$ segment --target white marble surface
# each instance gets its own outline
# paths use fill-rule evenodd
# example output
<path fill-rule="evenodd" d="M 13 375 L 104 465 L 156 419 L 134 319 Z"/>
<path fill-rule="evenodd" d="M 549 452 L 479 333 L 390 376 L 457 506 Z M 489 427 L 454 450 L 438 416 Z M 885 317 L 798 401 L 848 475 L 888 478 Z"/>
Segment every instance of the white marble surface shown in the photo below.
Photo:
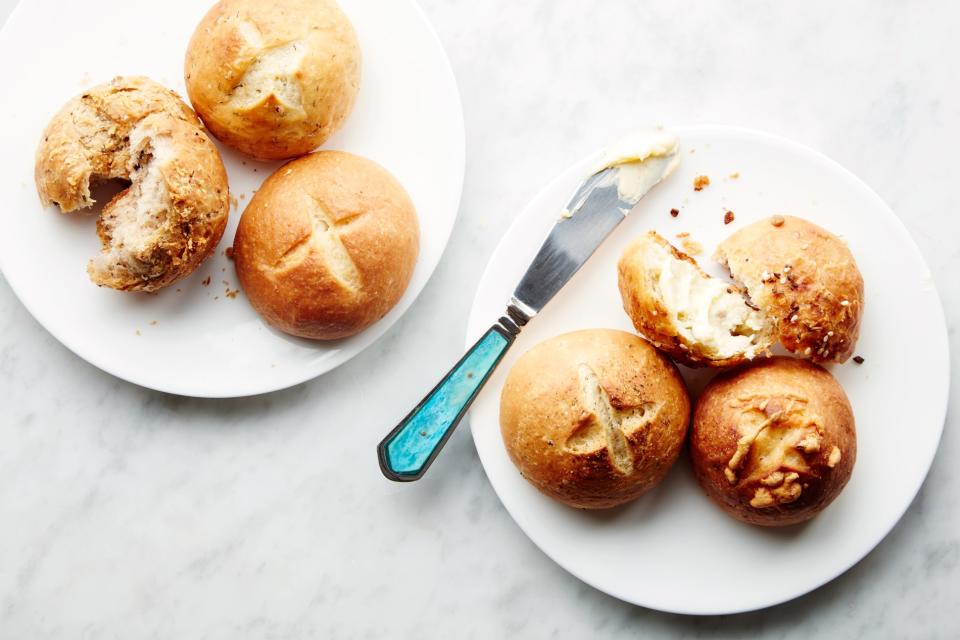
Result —
<path fill-rule="evenodd" d="M 730 123 L 770 130 L 820 149 L 860 175 L 898 212 L 930 263 L 942 296 L 952 338 L 960 320 L 960 216 L 957 211 L 956 151 L 960 135 L 960 91 L 954 66 L 960 55 L 960 7 L 952 3 L 832 2 L 604 2 L 422 0 L 449 54 L 461 89 L 467 125 L 467 176 L 459 223 L 439 269 L 411 312 L 368 352 L 322 379 L 273 395 L 233 401 L 192 400 L 149 392 L 112 378 L 73 356 L 34 322 L 0 278 L 0 638 L 158 638 L 571 637 L 954 638 L 960 636 L 960 529 L 956 378 L 951 387 L 953 406 L 931 474 L 905 518 L 872 555 L 834 582 L 800 599 L 763 612 L 720 618 L 684 618 L 626 605 L 579 583 L 541 554 L 509 519 L 485 479 L 466 428 L 457 433 L 426 479 L 413 485 L 393 485 L 380 477 L 374 444 L 461 351 L 466 314 L 485 261 L 513 216 L 541 185 L 582 155 L 637 123 Z M 9 14 L 13 0 L 0 0 L 0 19 Z"/>

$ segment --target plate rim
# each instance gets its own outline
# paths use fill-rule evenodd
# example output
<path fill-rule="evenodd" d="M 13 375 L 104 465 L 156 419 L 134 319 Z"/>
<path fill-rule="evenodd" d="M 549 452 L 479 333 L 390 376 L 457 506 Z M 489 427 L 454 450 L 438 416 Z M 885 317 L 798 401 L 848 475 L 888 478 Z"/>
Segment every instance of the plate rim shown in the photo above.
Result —
<path fill-rule="evenodd" d="M 80 359 L 115 378 L 142 388 L 178 396 L 205 399 L 225 399 L 257 396 L 292 388 L 331 372 L 364 352 L 386 336 L 402 317 L 412 309 L 433 278 L 445 255 L 453 232 L 459 220 L 466 174 L 466 132 L 462 98 L 459 85 L 449 57 L 437 32 L 417 0 L 404 0 L 426 29 L 432 45 L 439 54 L 446 82 L 452 89 L 453 108 L 452 124 L 458 133 L 453 141 L 456 183 L 451 205 L 453 212 L 435 263 L 427 274 L 420 288 L 406 303 L 406 307 L 390 319 L 384 318 L 357 335 L 379 331 L 370 341 L 348 356 L 336 356 L 323 360 L 324 364 L 315 370 L 305 367 L 296 374 L 267 385 L 255 385 L 245 381 L 232 384 L 229 390 L 203 389 L 198 390 L 179 386 L 175 379 L 161 382 L 140 375 L 141 368 L 133 372 L 120 372 L 118 368 L 107 364 L 97 351 L 86 347 L 87 343 L 64 339 L 62 330 L 52 328 L 37 315 L 31 297 L 23 295 L 22 290 L 26 283 L 17 284 L 8 274 L 2 251 L 0 254 L 0 273 L 18 301 L 38 325 L 64 347 Z M 0 29 L 0 41 L 4 40 L 18 14 L 29 0 L 18 0 Z M 188 105 L 190 101 L 181 96 Z M 212 139 L 213 135 L 204 129 Z M 323 150 L 322 146 L 313 151 Z"/>
<path fill-rule="evenodd" d="M 864 551 L 853 553 L 849 561 L 839 563 L 837 568 L 803 586 L 792 596 L 771 598 L 748 603 L 738 607 L 691 607 L 666 605 L 662 602 L 642 601 L 618 590 L 607 588 L 571 569 L 543 545 L 536 535 L 531 534 L 501 495 L 499 484 L 490 476 L 482 447 L 478 443 L 478 432 L 471 415 L 467 415 L 474 447 L 485 475 L 501 504 L 525 536 L 548 558 L 578 580 L 605 594 L 630 604 L 668 613 L 699 616 L 736 614 L 760 610 L 788 602 L 812 592 L 841 576 L 873 552 L 900 522 L 924 484 L 941 443 L 949 406 L 951 367 L 946 315 L 936 283 L 931 278 L 931 290 L 938 309 L 939 337 L 948 348 L 940 352 L 943 366 L 943 370 L 937 392 L 942 399 L 938 413 L 936 443 L 922 462 L 923 471 L 909 493 L 910 497 L 887 527 L 879 527 L 879 534 L 864 544 Z M 668 126 L 669 130 L 680 134 L 694 132 L 716 132 L 756 138 L 791 148 L 821 162 L 863 188 L 893 222 L 927 272 L 932 271 L 910 232 L 896 213 L 876 191 L 851 171 L 825 154 L 807 145 L 774 133 L 748 127 L 720 124 L 702 123 L 690 125 Z M 491 254 L 478 282 L 468 318 L 464 346 L 469 349 L 478 310 L 480 289 L 488 277 L 498 254 L 507 240 L 528 216 L 534 215 L 533 205 L 552 190 L 579 166 L 603 153 L 602 146 L 581 157 L 561 171 L 530 198 L 503 234 Z M 490 310 L 491 318 L 495 317 L 496 310 Z"/>

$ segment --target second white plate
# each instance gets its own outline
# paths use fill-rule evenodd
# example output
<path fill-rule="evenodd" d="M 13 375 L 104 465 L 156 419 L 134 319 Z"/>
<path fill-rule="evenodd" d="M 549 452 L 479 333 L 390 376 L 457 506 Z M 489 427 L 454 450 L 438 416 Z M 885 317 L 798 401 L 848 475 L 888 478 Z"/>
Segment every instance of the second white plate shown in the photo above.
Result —
<path fill-rule="evenodd" d="M 763 133 L 720 127 L 676 128 L 683 148 L 681 169 L 647 196 L 557 297 L 526 327 L 474 406 L 469 418 L 480 459 L 499 498 L 525 533 L 548 555 L 578 578 L 619 599 L 660 610 L 696 614 L 724 614 L 766 607 L 804 594 L 842 573 L 873 549 L 901 517 L 922 483 L 937 448 L 946 413 L 949 373 L 947 334 L 939 299 L 927 266 L 900 221 L 873 191 L 842 167 L 808 148 Z M 622 309 L 616 282 L 616 261 L 627 244 L 638 235 L 654 228 L 679 245 L 676 233 L 687 232 L 706 249 L 698 262 L 713 275 L 724 275 L 709 257 L 720 241 L 748 222 L 781 212 L 806 217 L 847 239 L 867 283 L 865 314 L 857 351 L 866 361 L 830 367 L 851 399 L 857 421 L 858 457 L 851 481 L 838 499 L 809 524 L 778 530 L 758 529 L 731 519 L 707 499 L 694 480 L 685 455 L 659 487 L 626 507 L 595 513 L 572 510 L 541 495 L 519 475 L 503 448 L 498 419 L 500 391 L 509 368 L 523 352 L 544 339 L 571 330 L 594 327 L 633 329 Z M 479 285 L 468 327 L 468 345 L 502 313 L 506 301 L 567 199 L 597 157 L 588 157 L 564 173 L 530 203 L 500 242 Z M 713 373 L 684 370 L 694 395 Z M 694 193 L 691 182 L 700 174 L 712 179 L 708 188 Z M 723 221 L 725 210 L 734 211 L 736 221 L 726 226 Z"/>
<path fill-rule="evenodd" d="M 0 211 L 0 267 L 17 296 L 40 323 L 78 356 L 123 379 L 158 390 L 193 396 L 220 397 L 251 395 L 287 387 L 319 375 L 350 359 L 380 337 L 411 305 L 437 265 L 456 218 L 463 180 L 464 158 L 463 116 L 454 78 L 439 40 L 414 0 L 339 0 L 357 30 L 363 56 L 361 88 L 355 108 L 343 128 L 322 147 L 341 149 L 369 157 L 388 168 L 408 190 L 417 209 L 421 228 L 421 251 L 414 275 L 405 296 L 385 318 L 358 336 L 336 342 L 320 343 L 292 338 L 268 328 L 243 297 L 231 263 L 225 256 L 242 209 L 262 182 L 280 163 L 262 164 L 220 146 L 236 202 L 218 251 L 187 279 L 154 295 L 120 293 L 92 285 L 85 272 L 86 262 L 100 250 L 91 215 L 62 215 L 54 208 L 42 209 L 33 186 L 33 157 L 44 126 L 62 104 L 85 88 L 118 75 L 146 75 L 185 95 L 182 73 L 186 45 L 197 23 L 214 1 L 170 0 L 159 12 L 142 3 L 117 0 L 65 3 L 54 0 L 22 0 L 0 33 L 0 57 L 17 61 L 29 50 L 30 63 L 9 65 L 5 74 L 5 96 L 17 98 L 0 101 L 0 122 L 4 122 L 0 185 L 5 201 Z"/>

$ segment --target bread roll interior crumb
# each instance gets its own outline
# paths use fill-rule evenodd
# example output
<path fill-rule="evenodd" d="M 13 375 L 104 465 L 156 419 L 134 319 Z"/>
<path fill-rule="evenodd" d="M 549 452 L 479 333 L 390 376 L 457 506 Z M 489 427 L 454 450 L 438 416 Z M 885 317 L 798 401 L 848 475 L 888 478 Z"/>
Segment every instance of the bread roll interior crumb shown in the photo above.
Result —
<path fill-rule="evenodd" d="M 687 342 L 698 344 L 707 355 L 716 359 L 731 358 L 742 355 L 751 360 L 765 347 L 763 339 L 771 330 L 769 321 L 758 311 L 750 307 L 747 300 L 736 288 L 720 280 L 704 275 L 695 264 L 675 257 L 667 248 L 658 243 L 649 242 L 644 250 L 653 289 L 658 294 L 676 329 Z"/>
<path fill-rule="evenodd" d="M 152 245 L 161 241 L 160 235 L 166 227 L 171 214 L 169 194 L 161 171 L 175 154 L 170 136 L 154 135 L 142 124 L 135 127 L 130 134 L 131 152 L 128 170 L 132 186 L 121 194 L 105 208 L 101 220 L 101 228 L 107 241 L 102 252 L 91 261 L 90 272 L 95 280 L 108 278 L 119 268 L 135 272 L 142 267 L 138 258 Z"/>

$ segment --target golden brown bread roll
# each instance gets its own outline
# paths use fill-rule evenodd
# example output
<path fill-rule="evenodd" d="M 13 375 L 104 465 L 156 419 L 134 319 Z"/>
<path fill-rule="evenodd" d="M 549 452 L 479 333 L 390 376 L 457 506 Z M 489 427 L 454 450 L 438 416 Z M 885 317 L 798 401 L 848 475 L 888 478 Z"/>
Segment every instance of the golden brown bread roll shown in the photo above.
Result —
<path fill-rule="evenodd" d="M 359 88 L 361 54 L 352 24 L 333 0 L 221 0 L 209 11 L 196 28 L 186 54 L 185 77 L 188 94 L 194 107 L 212 133 L 224 143 L 260 159 L 279 159 L 299 156 L 316 148 L 340 127 L 351 111 Z"/>
<path fill-rule="evenodd" d="M 844 362 L 852 355 L 858 338 L 864 300 L 864 283 L 853 256 L 846 244 L 830 232 L 804 219 L 788 216 L 774 216 L 746 226 L 721 243 L 716 252 L 716 259 L 728 267 L 733 277 L 745 286 L 751 299 L 775 325 L 781 344 L 791 352 L 818 362 Z"/>
<path fill-rule="evenodd" d="M 405 190 L 392 175 L 373 161 L 344 152 L 321 151 L 285 164 L 264 182 L 242 215 L 234 241 L 233 253 L 237 274 L 252 305 L 271 324 L 285 332 L 307 338 L 329 340 L 357 334 L 384 316 L 401 298 L 412 276 L 419 249 L 419 228 L 415 209 Z"/>
<path fill-rule="evenodd" d="M 35 173 L 37 191 L 44 205 L 57 204 L 64 213 L 94 205 L 90 185 L 113 179 L 127 180 L 132 184 L 103 207 L 97 226 L 104 251 L 89 263 L 88 272 L 95 283 L 120 290 L 154 291 L 187 276 L 216 248 L 225 227 L 229 210 L 228 180 L 219 153 L 203 131 L 195 114 L 171 91 L 144 77 L 119 77 L 108 83 L 94 87 L 69 101 L 49 122 L 37 151 Z"/>
<path fill-rule="evenodd" d="M 691 407 L 684 382 L 673 364 L 643 339 L 622 331 L 597 329 L 572 332 L 544 341 L 525 353 L 511 369 L 502 391 L 500 409 L 501 431 L 508 453 L 522 475 L 543 493 L 573 507 L 593 509 L 612 507 L 637 498 L 661 481 L 677 458 L 684 440 Z"/>
<path fill-rule="evenodd" d="M 633 242 L 624 252 L 618 264 L 618 281 L 624 308 L 637 330 L 659 348 L 686 365 L 720 367 L 741 363 L 766 351 L 776 339 L 771 322 L 750 303 L 736 286 L 709 276 L 702 271 L 694 259 L 672 246 L 656 232 L 652 231 Z"/>
<path fill-rule="evenodd" d="M 696 477 L 707 494 L 732 516 L 745 522 L 766 526 L 790 525 L 810 519 L 829 505 L 847 484 L 856 458 L 856 439 L 854 415 L 842 387 L 825 369 L 808 361 L 784 357 L 773 357 L 721 374 L 706 387 L 697 401 L 691 435 L 690 450 Z"/>

